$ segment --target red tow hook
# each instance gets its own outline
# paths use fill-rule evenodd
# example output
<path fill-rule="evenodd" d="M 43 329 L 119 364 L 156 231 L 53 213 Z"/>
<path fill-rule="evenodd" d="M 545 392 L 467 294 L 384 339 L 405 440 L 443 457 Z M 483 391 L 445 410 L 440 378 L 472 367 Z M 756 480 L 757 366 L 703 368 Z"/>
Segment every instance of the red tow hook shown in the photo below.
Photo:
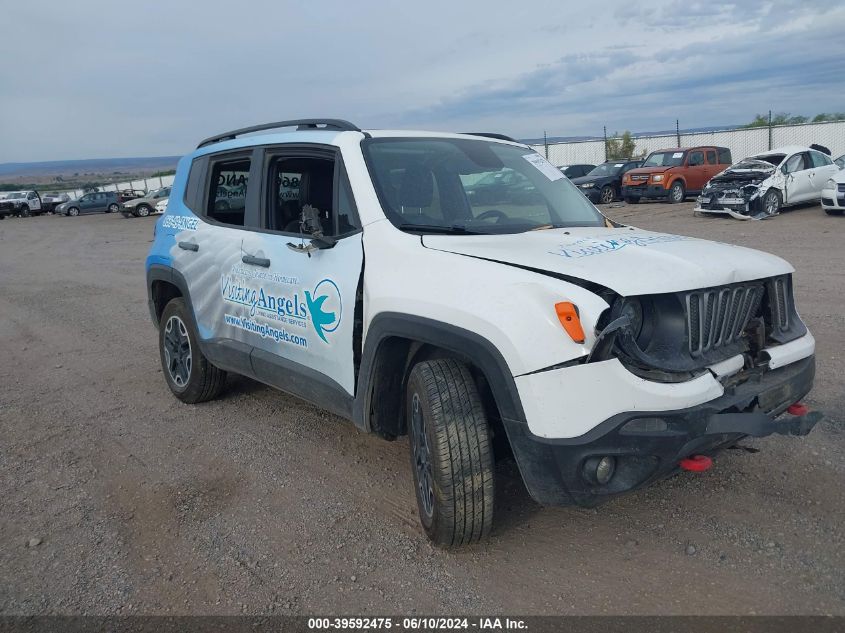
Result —
<path fill-rule="evenodd" d="M 711 468 L 713 463 L 712 458 L 704 455 L 694 455 L 683 459 L 678 463 L 683 470 L 694 472 L 704 472 Z"/>
<path fill-rule="evenodd" d="M 788 413 L 795 416 L 803 416 L 809 414 L 809 407 L 804 404 L 800 402 L 796 402 L 788 407 L 787 410 Z"/>

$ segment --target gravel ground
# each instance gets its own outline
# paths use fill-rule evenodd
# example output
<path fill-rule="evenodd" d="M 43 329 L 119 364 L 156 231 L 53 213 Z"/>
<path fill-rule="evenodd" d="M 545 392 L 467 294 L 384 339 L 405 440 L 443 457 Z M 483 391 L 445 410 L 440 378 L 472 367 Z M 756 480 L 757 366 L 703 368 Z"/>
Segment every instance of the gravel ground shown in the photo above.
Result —
<path fill-rule="evenodd" d="M 159 366 L 155 331 L 147 314 L 143 262 L 151 237 L 152 221 L 110 215 L 9 219 L 0 225 L 0 614 L 476 613 L 563 614 L 845 614 L 845 574 L 843 464 L 843 362 L 845 277 L 838 264 L 845 218 L 827 217 L 819 207 L 800 208 L 764 222 L 695 218 L 689 204 L 611 205 L 609 216 L 637 226 L 751 246 L 782 255 L 795 265 L 798 307 L 818 341 L 818 382 L 807 403 L 829 415 L 807 439 L 775 437 L 745 442 L 761 452 L 725 451 L 708 473 L 681 475 L 593 510 L 539 507 L 529 499 L 512 463 L 498 466 L 497 515 L 491 540 L 456 552 L 432 548 L 418 528 L 406 440 L 389 443 L 356 431 L 352 425 L 296 399 L 243 378 L 231 378 L 221 400 L 197 406 L 182 405 L 168 393 Z"/>

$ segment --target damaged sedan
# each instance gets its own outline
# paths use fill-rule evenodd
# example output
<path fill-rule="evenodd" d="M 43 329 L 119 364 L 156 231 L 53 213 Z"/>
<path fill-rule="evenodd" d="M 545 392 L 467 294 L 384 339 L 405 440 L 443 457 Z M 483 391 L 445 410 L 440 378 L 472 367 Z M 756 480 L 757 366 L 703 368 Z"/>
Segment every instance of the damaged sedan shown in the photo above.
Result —
<path fill-rule="evenodd" d="M 753 219 L 764 219 L 778 214 L 782 208 L 801 203 L 817 201 L 828 179 L 839 169 L 821 146 L 806 147 L 790 146 L 766 152 L 744 159 L 711 179 L 697 199 L 696 214 L 721 214 L 744 220 Z"/>

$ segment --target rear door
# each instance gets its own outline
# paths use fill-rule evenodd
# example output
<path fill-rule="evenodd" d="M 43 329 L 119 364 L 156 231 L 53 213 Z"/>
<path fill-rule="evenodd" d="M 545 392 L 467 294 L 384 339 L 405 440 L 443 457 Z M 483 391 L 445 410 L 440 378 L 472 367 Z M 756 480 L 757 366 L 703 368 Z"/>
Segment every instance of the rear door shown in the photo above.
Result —
<path fill-rule="evenodd" d="M 810 181 L 811 187 L 814 193 L 814 197 L 820 197 L 821 190 L 825 188 L 825 183 L 836 173 L 839 171 L 836 165 L 829 156 L 815 150 L 810 150 L 809 154 L 813 165 L 811 172 Z"/>
<path fill-rule="evenodd" d="M 255 261 L 255 274 L 250 282 L 258 297 L 253 316 L 264 334 L 254 338 L 253 367 L 259 379 L 312 401 L 316 400 L 338 413 L 348 415 L 355 388 L 354 361 L 357 347 L 355 309 L 363 266 L 362 232 L 339 150 L 328 146 L 282 146 L 267 149 L 263 159 L 261 231 L 245 236 L 242 250 Z M 311 248 L 312 231 L 317 228 L 324 234 L 326 248 Z"/>

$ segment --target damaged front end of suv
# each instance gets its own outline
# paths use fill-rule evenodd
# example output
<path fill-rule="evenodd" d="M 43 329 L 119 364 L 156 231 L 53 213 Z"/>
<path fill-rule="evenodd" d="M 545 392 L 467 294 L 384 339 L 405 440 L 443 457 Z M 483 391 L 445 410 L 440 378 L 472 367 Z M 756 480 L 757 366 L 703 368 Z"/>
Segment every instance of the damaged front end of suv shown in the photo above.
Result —
<path fill-rule="evenodd" d="M 768 194 L 770 190 L 775 192 L 782 189 L 784 176 L 776 166 L 768 161 L 751 158 L 740 162 L 711 179 L 704 188 L 698 198 L 695 210 L 696 214 L 726 214 L 738 219 L 763 219 L 777 214 L 779 205 L 769 202 L 774 194 Z"/>

